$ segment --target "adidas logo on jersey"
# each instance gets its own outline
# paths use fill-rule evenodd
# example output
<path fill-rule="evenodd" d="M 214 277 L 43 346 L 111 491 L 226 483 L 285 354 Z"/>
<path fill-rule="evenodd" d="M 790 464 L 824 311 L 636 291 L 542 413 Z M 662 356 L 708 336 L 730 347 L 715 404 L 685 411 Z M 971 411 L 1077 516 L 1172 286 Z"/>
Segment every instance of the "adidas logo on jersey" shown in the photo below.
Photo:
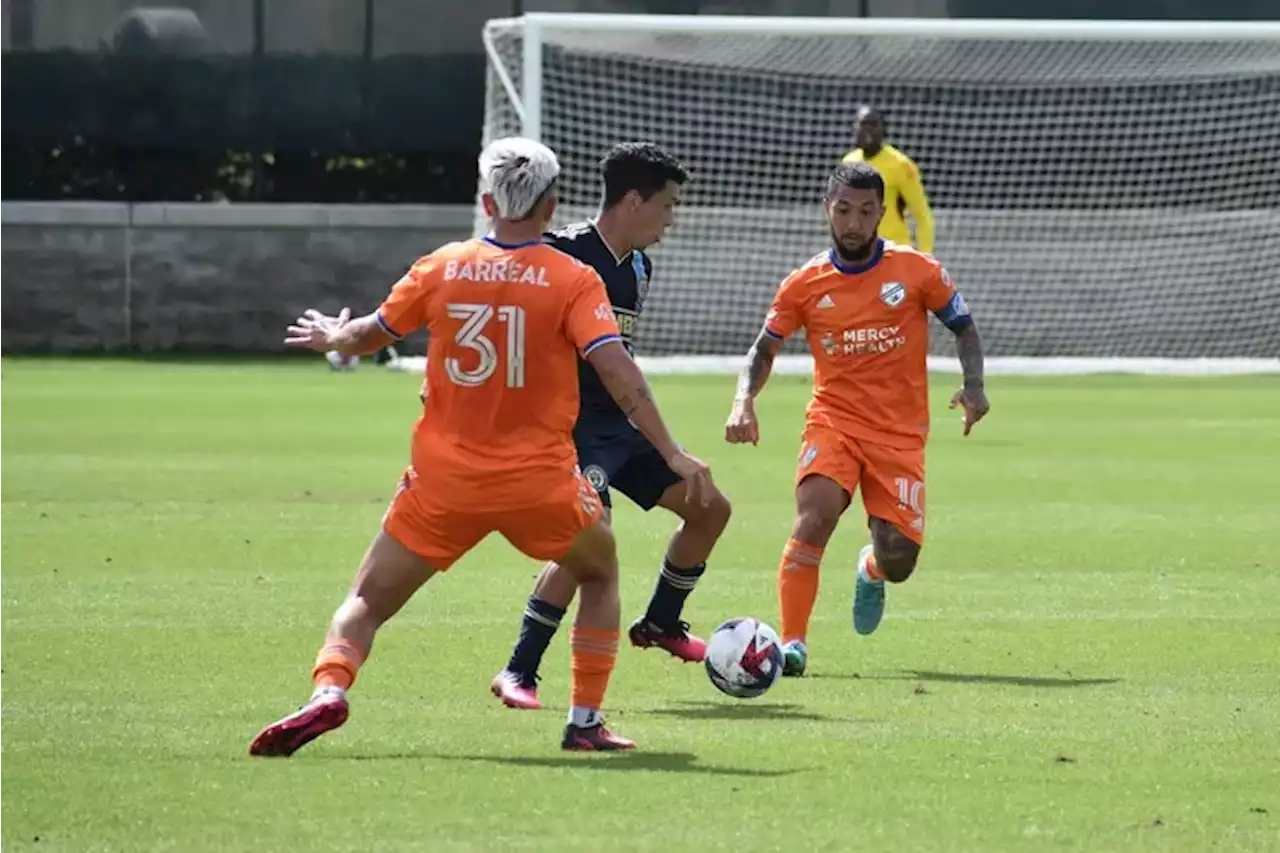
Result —
<path fill-rule="evenodd" d="M 827 309 L 835 307 L 835 303 L 829 294 L 824 294 L 818 301 L 816 304 L 816 308 Z"/>

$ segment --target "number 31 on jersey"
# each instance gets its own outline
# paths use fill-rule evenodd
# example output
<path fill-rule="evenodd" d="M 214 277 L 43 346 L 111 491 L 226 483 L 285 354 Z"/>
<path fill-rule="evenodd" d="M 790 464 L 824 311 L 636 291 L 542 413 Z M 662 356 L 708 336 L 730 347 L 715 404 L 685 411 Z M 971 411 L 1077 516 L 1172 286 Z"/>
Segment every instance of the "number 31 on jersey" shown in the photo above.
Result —
<path fill-rule="evenodd" d="M 526 313 L 524 307 L 508 305 L 498 306 L 470 303 L 450 303 L 446 305 L 448 317 L 461 320 L 463 324 L 454 337 L 454 341 L 458 346 L 473 352 L 478 356 L 478 365 L 468 370 L 464 370 L 460 359 L 450 356 L 445 363 L 446 374 L 454 383 L 468 387 L 476 387 L 488 381 L 498 369 L 500 358 L 496 345 L 488 332 L 488 327 L 495 317 L 500 325 L 505 327 L 505 385 L 510 388 L 520 388 L 525 386 L 525 339 Z"/>

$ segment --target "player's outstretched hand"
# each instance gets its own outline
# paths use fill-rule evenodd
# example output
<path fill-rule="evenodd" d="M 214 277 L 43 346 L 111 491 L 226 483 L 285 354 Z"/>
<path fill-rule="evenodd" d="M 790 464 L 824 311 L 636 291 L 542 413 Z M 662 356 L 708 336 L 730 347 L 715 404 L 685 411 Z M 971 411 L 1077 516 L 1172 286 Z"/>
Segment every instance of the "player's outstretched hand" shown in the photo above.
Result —
<path fill-rule="evenodd" d="M 294 323 L 287 328 L 284 341 L 286 345 L 310 349 L 323 353 L 333 349 L 331 342 L 335 334 L 350 320 L 350 308 L 344 308 L 337 317 L 328 316 L 314 309 L 308 309 Z"/>
<path fill-rule="evenodd" d="M 949 405 L 950 410 L 959 406 L 963 408 L 963 435 L 968 437 L 974 425 L 984 417 L 990 409 L 990 405 L 982 388 L 961 388 L 952 398 Z"/>
<path fill-rule="evenodd" d="M 732 444 L 741 444 L 750 443 L 758 446 L 759 438 L 759 427 L 753 404 L 748 400 L 737 400 L 734 404 L 725 427 L 725 440 Z"/>
<path fill-rule="evenodd" d="M 705 507 L 709 505 L 713 497 L 715 489 L 710 468 L 706 463 L 681 449 L 667 460 L 668 467 L 686 483 L 686 501 Z"/>

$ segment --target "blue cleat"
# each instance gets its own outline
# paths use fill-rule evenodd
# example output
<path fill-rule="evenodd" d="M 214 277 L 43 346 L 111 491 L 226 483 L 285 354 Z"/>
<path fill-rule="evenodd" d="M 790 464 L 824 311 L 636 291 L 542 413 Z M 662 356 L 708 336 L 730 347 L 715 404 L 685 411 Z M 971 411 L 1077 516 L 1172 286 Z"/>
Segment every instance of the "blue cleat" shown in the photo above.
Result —
<path fill-rule="evenodd" d="M 807 647 L 803 641 L 797 640 L 791 640 L 784 644 L 783 651 L 784 660 L 782 673 L 784 677 L 802 677 L 807 667 Z"/>
<path fill-rule="evenodd" d="M 883 581 L 871 581 L 865 577 L 865 566 L 873 551 L 873 545 L 867 545 L 859 553 L 855 590 L 852 612 L 854 630 L 861 635 L 870 635 L 878 628 L 884 612 L 885 602 L 885 590 Z"/>

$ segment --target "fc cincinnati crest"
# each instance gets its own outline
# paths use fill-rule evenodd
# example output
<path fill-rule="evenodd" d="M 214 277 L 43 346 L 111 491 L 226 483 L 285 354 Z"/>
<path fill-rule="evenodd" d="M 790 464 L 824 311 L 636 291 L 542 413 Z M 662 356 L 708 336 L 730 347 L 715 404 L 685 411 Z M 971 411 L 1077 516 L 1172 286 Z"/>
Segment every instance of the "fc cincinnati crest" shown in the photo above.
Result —
<path fill-rule="evenodd" d="M 887 282 L 881 286 L 880 293 L 881 300 L 889 307 L 896 307 L 902 303 L 906 295 L 906 291 L 904 285 L 899 282 Z"/>
<path fill-rule="evenodd" d="M 608 486 L 608 477 L 605 471 L 598 465 L 592 464 L 587 466 L 583 473 L 585 477 L 592 487 L 599 492 L 603 492 Z"/>

